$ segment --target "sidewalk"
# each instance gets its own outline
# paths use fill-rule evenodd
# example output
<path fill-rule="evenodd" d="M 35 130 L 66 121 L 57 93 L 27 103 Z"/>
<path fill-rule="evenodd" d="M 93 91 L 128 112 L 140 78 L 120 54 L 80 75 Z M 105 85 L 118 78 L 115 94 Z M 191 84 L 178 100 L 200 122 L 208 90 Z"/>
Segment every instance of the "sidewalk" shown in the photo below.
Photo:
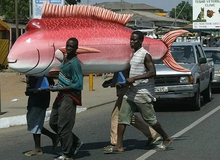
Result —
<path fill-rule="evenodd" d="M 94 76 L 93 77 L 93 91 L 89 91 L 89 76 L 84 76 L 84 88 L 82 92 L 82 106 L 78 106 L 77 109 L 77 113 L 79 113 L 86 110 L 94 107 L 98 107 L 106 103 L 114 102 L 116 99 L 116 92 L 115 88 L 103 88 L 102 85 L 103 82 L 108 79 L 112 77 L 108 77 L 107 79 L 103 79 L 102 75 L 98 77 Z M 27 101 L 28 96 L 23 96 L 21 97 L 14 97 L 14 99 L 8 100 L 2 100 L 1 103 L 0 125 L 0 129 L 3 128 L 7 128 L 13 126 L 21 125 L 25 125 L 26 123 L 26 115 L 27 109 L 26 111 Z M 52 105 L 57 93 L 55 92 L 51 92 L 51 99 L 50 106 L 48 109 L 46 116 L 45 121 L 49 120 Z"/>

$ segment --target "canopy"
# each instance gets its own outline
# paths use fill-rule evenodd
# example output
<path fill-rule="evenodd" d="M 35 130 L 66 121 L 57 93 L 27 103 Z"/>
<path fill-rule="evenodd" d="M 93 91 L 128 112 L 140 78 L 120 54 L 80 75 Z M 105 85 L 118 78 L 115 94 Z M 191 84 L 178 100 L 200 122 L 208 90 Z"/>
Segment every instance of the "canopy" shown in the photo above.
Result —
<path fill-rule="evenodd" d="M 0 31 L 3 30 L 9 30 L 10 28 L 5 22 L 0 19 Z"/>

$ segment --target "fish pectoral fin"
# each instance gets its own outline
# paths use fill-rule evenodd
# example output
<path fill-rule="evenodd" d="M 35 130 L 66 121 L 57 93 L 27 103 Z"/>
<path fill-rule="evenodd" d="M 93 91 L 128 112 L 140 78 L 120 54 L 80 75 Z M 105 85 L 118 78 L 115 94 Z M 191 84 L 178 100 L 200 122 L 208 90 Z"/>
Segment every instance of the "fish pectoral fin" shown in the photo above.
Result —
<path fill-rule="evenodd" d="M 100 50 L 94 48 L 86 47 L 79 46 L 76 52 L 77 54 L 90 53 L 100 53 Z"/>

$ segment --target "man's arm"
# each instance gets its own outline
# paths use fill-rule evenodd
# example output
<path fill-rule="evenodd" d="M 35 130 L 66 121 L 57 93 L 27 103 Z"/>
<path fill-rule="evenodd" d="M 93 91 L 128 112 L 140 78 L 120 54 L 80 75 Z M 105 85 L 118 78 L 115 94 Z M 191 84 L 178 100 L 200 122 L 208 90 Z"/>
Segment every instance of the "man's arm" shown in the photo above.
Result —
<path fill-rule="evenodd" d="M 151 78 L 156 76 L 156 71 L 155 66 L 153 62 L 152 58 L 150 54 L 146 54 L 144 64 L 147 71 L 146 73 L 141 75 L 129 78 L 127 80 L 128 83 L 132 83 L 136 80 L 143 79 Z"/>

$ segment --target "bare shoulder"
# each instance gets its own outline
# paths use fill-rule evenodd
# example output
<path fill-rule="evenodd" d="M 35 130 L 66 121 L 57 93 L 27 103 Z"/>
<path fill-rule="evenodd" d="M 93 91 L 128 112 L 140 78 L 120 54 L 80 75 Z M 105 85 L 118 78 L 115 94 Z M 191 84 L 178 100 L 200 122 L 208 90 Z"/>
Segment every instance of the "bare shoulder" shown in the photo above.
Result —
<path fill-rule="evenodd" d="M 147 53 L 145 56 L 145 61 L 149 62 L 153 62 L 151 55 Z"/>

